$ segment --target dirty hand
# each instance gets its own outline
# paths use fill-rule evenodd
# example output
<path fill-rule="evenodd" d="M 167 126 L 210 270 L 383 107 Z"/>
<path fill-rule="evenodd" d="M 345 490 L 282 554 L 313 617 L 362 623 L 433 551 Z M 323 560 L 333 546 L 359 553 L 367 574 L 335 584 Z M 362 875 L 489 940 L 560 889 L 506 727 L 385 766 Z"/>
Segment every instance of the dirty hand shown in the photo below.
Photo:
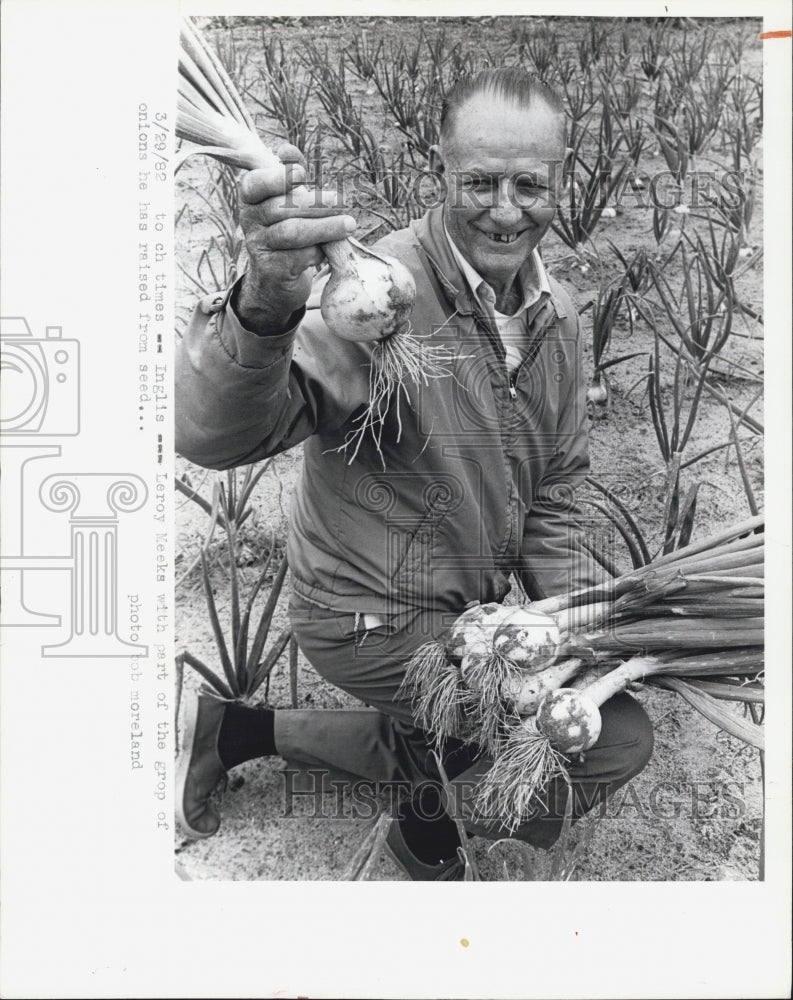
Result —
<path fill-rule="evenodd" d="M 284 143 L 276 152 L 283 165 L 249 171 L 243 177 L 239 185 L 240 218 L 249 258 L 249 268 L 244 277 L 236 305 L 239 318 L 245 327 L 260 335 L 277 335 L 288 329 L 291 316 L 304 305 L 310 294 L 314 268 L 325 261 L 320 245 L 342 239 L 354 232 L 357 223 L 338 206 L 335 193 L 318 190 L 309 191 L 304 187 L 306 176 L 302 154 L 293 146 Z"/>

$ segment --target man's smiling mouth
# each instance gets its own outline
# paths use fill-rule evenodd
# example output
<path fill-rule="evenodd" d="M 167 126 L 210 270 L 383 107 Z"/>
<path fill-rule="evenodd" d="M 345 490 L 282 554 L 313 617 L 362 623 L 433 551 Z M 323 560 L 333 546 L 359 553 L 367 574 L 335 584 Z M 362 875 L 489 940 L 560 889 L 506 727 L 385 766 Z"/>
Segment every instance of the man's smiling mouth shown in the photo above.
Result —
<path fill-rule="evenodd" d="M 485 234 L 490 241 L 503 244 L 507 244 L 514 243 L 522 233 L 516 233 L 506 234 L 485 232 Z"/>

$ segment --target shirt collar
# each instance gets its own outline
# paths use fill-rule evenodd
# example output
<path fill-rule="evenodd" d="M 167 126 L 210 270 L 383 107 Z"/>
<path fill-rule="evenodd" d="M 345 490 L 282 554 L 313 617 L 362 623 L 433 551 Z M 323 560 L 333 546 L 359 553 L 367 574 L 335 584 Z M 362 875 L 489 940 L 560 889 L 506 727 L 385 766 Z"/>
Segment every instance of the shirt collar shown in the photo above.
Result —
<path fill-rule="evenodd" d="M 518 276 L 521 283 L 523 298 L 521 306 L 513 315 L 517 315 L 538 301 L 542 295 L 551 293 L 546 271 L 537 249 L 535 248 L 530 259 L 522 266 Z M 490 292 L 491 304 L 495 309 L 494 290 L 462 255 L 449 234 L 444 222 L 444 232 L 453 256 L 472 293 L 481 306 L 485 305 L 482 294 L 487 288 Z"/>

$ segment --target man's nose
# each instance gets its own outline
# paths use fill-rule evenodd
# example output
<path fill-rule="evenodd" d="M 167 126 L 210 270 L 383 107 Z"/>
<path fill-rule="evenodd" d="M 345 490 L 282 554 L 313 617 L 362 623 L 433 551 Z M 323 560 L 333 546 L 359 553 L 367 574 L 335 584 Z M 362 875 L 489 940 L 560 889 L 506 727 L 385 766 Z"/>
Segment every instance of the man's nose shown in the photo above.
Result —
<path fill-rule="evenodd" d="M 495 224 L 504 229 L 508 229 L 515 226 L 521 219 L 523 212 L 522 208 L 518 205 L 514 190 L 506 180 L 499 184 L 496 200 L 490 209 L 490 217 Z"/>

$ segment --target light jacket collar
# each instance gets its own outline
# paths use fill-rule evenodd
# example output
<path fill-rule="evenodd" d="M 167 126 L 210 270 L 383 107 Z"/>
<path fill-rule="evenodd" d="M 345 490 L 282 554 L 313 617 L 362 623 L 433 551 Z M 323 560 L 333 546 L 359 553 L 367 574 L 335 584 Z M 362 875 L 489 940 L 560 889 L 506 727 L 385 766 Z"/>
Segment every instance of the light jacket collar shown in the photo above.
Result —
<path fill-rule="evenodd" d="M 521 287 L 522 299 L 520 306 L 513 315 L 519 315 L 540 299 L 543 294 L 550 295 L 550 289 L 546 272 L 536 247 L 531 256 L 523 265 L 518 274 Z M 444 233 L 452 254 L 459 269 L 466 280 L 470 290 L 483 308 L 485 307 L 480 290 L 483 285 L 494 294 L 494 290 L 463 255 L 450 236 L 444 223 Z"/>

